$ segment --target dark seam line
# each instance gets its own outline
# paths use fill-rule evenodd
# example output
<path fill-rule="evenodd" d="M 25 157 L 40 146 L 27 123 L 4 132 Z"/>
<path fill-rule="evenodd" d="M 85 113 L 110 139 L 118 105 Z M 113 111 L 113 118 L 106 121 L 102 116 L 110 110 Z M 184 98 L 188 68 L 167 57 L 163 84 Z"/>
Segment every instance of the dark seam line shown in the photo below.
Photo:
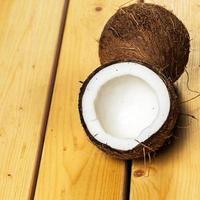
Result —
<path fill-rule="evenodd" d="M 125 162 L 125 174 L 124 187 L 124 191 L 123 200 L 128 200 L 130 199 L 130 195 L 131 181 L 131 176 L 132 164 L 132 160 L 129 160 Z"/>
<path fill-rule="evenodd" d="M 55 55 L 53 63 L 53 68 L 51 74 L 51 78 L 48 90 L 47 101 L 46 99 L 45 110 L 43 120 L 43 125 L 41 130 L 41 134 L 40 143 L 38 149 L 35 168 L 33 177 L 33 181 L 30 193 L 30 198 L 28 199 L 34 199 L 35 194 L 36 190 L 39 172 L 41 161 L 44 143 L 45 142 L 45 138 L 48 122 L 50 111 L 51 105 L 54 89 L 58 66 L 60 55 L 63 39 L 66 22 L 67 17 L 67 13 L 69 5 L 69 1 L 71 0 L 65 0 L 63 8 L 60 26 L 59 31 L 58 40 L 57 42 Z"/>

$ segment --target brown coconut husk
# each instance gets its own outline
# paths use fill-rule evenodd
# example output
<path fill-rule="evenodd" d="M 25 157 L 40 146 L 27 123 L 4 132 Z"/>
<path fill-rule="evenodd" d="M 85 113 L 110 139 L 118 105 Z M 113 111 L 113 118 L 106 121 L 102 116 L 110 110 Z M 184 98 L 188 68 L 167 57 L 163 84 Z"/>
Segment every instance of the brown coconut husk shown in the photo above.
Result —
<path fill-rule="evenodd" d="M 101 35 L 99 45 L 99 55 L 101 63 L 102 64 L 108 63 L 116 60 L 131 59 L 147 63 L 151 66 L 155 66 L 160 72 L 173 81 L 176 81 L 182 74 L 188 61 L 190 44 L 190 39 L 189 34 L 183 23 L 171 12 L 160 6 L 152 4 L 138 3 L 139 4 L 134 4 L 127 7 L 121 8 L 111 17 L 105 26 Z"/>
<path fill-rule="evenodd" d="M 107 64 L 101 66 L 92 72 L 84 82 L 80 90 L 79 99 L 79 104 L 78 104 L 81 123 L 86 133 L 89 138 L 97 147 L 110 155 L 119 159 L 129 160 L 130 159 L 135 159 L 144 157 L 144 154 L 143 150 L 145 147 L 145 154 L 148 155 L 148 153 L 154 152 L 156 151 L 161 147 L 162 147 L 166 140 L 170 138 L 172 135 L 172 129 L 174 128 L 177 118 L 179 112 L 178 107 L 178 98 L 175 89 L 171 80 L 166 78 L 165 75 L 156 68 L 153 66 L 143 62 L 139 62 L 135 60 L 132 60 L 132 62 L 138 63 L 143 65 L 153 70 L 164 82 L 169 92 L 171 105 L 169 114 L 167 119 L 161 128 L 155 133 L 145 141 L 141 143 L 141 142 L 138 141 L 138 145 L 134 148 L 130 150 L 126 151 L 115 149 L 106 144 L 101 143 L 95 139 L 95 137 L 91 135 L 83 118 L 82 111 L 82 98 L 88 83 L 94 75 L 104 68 L 108 67 L 112 64 L 120 62 L 127 61 L 128 60 L 120 60 L 122 61 L 117 61 Z"/>

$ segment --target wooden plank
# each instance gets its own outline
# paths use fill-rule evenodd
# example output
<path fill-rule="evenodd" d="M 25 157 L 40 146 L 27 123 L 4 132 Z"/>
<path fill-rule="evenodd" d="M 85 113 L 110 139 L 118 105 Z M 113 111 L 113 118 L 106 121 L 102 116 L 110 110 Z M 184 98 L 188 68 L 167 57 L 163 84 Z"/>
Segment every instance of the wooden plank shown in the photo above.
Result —
<path fill-rule="evenodd" d="M 164 151 L 158 155 L 150 166 L 150 172 L 148 177 L 143 176 L 137 177 L 139 174 L 137 170 L 143 169 L 144 167 L 142 162 L 133 162 L 132 169 L 131 194 L 131 199 L 150 200 L 186 200 L 190 199 L 195 200 L 199 200 L 200 194 L 200 176 L 199 172 L 200 158 L 200 144 L 199 146 L 200 137 L 199 133 L 200 127 L 199 121 L 187 117 L 181 116 L 178 125 L 185 127 L 176 130 L 177 139 Z M 190 79 L 189 84 L 193 90 L 200 90 L 200 45 L 200 37 L 199 33 L 200 23 L 200 5 L 199 0 L 153 0 L 148 0 L 148 2 L 160 4 L 171 10 L 184 22 L 188 29 L 192 40 L 191 43 L 191 51 L 189 63 L 187 67 Z M 181 105 L 182 112 L 194 115 L 200 120 L 200 98 Z M 187 77 L 185 73 L 178 83 L 178 88 L 182 100 L 190 99 L 192 97 L 196 95 L 196 94 L 187 90 Z"/>
<path fill-rule="evenodd" d="M 93 70 L 99 65 L 98 52 L 98 40 L 104 25 L 109 17 L 126 1 L 118 0 L 114 1 L 108 0 L 101 1 L 95 0 L 79 0 L 70 2 L 68 10 L 67 22 L 64 34 L 64 39 L 62 46 L 58 70 L 52 103 L 46 136 L 45 143 L 36 191 L 35 199 L 47 200 L 64 199 L 72 199 L 76 200 L 83 199 L 122 199 L 125 177 L 125 162 L 113 159 L 103 153 L 90 143 L 86 136 L 80 123 L 78 111 L 78 98 L 79 90 L 81 85 L 78 81 L 83 81 L 89 74 Z"/>
<path fill-rule="evenodd" d="M 57 46 L 61 20 L 64 6 L 64 0 L 60 0 L 56 1 L 52 0 L 10 0 L 0 1 L 0 94 L 0 101 L 1 105 L 0 110 L 0 167 L 0 199 L 5 200 L 17 200 L 30 199 L 32 188 L 34 181 L 35 170 L 37 162 L 37 156 L 39 151 L 47 108 L 48 97 Z"/>

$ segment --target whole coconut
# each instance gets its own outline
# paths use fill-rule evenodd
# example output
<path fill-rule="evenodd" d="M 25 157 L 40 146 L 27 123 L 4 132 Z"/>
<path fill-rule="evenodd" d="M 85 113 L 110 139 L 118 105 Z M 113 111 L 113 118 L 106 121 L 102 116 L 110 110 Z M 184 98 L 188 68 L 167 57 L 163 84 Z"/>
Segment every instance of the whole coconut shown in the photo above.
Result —
<path fill-rule="evenodd" d="M 160 72 L 173 81 L 175 81 L 181 76 L 188 61 L 190 44 L 190 38 L 187 30 L 181 21 L 171 12 L 160 6 L 152 4 L 141 3 L 139 4 L 134 4 L 127 7 L 121 8 L 112 16 L 105 26 L 100 38 L 99 47 L 99 55 L 101 63 L 102 64 L 108 63 L 117 60 L 133 59 L 138 61 L 147 63 L 152 66 L 156 67 Z"/>

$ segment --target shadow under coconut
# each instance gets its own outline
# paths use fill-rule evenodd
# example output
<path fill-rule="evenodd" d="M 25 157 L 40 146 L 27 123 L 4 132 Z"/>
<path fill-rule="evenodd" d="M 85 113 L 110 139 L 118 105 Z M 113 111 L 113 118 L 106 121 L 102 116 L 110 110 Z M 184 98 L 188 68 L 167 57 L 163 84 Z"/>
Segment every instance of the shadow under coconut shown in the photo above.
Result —
<path fill-rule="evenodd" d="M 187 105 L 186 104 L 182 104 L 180 110 L 180 114 L 178 118 L 177 122 L 174 129 L 173 130 L 173 134 L 164 144 L 161 148 L 154 153 L 151 153 L 150 158 L 151 156 L 151 163 L 154 164 L 159 161 L 165 162 L 170 162 L 168 161 L 172 159 L 172 157 L 177 157 L 178 154 L 182 154 L 181 153 L 187 144 L 189 137 L 189 133 L 191 126 L 192 120 L 197 120 L 186 111 L 187 109 L 186 110 Z M 146 154 L 146 159 L 142 158 L 137 160 L 132 161 L 140 164 L 138 165 L 142 165 L 144 162 L 145 159 L 148 166 L 149 160 L 149 159 L 147 155 Z"/>
<path fill-rule="evenodd" d="M 187 132 L 188 127 L 187 123 L 188 124 L 187 120 L 185 119 L 186 117 L 180 115 L 178 119 L 174 129 L 173 130 L 173 134 L 164 144 L 156 153 L 156 157 L 160 157 L 170 153 L 170 155 L 173 151 L 177 151 L 177 150 L 181 151 L 181 149 L 183 146 L 187 138 L 186 132 Z"/>
<path fill-rule="evenodd" d="M 156 153 L 158 158 L 166 155 L 176 153 L 176 154 L 180 154 L 187 144 L 188 140 L 190 136 L 189 133 L 193 122 L 194 122 L 199 119 L 197 119 L 189 113 L 188 114 L 187 104 L 181 104 L 180 110 L 180 114 L 178 118 L 177 122 L 173 131 L 173 133 L 172 137 L 168 139 L 162 147 Z"/>

